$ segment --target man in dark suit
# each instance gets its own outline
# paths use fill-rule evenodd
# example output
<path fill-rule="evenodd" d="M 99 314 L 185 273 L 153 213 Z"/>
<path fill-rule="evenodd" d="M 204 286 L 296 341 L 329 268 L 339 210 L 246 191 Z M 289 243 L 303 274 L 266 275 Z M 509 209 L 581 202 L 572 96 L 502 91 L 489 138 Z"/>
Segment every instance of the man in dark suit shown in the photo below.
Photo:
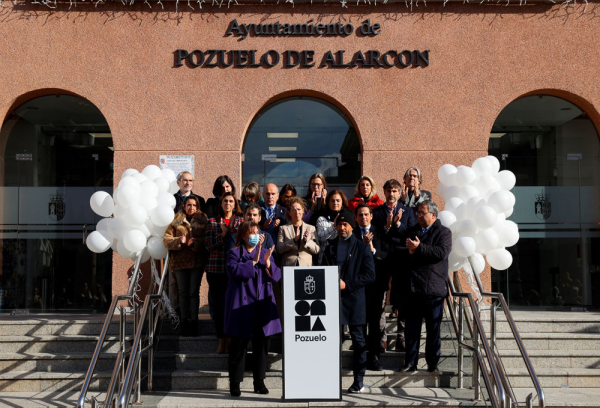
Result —
<path fill-rule="evenodd" d="M 174 194 L 176 201 L 176 205 L 173 212 L 177 213 L 180 209 L 185 198 L 191 194 L 196 196 L 199 200 L 201 208 L 199 209 L 204 213 L 206 204 L 205 199 L 199 195 L 192 192 L 192 188 L 194 180 L 193 175 L 189 172 L 185 171 L 177 174 L 177 184 L 179 187 L 179 191 Z"/>
<path fill-rule="evenodd" d="M 261 228 L 272 236 L 273 242 L 277 242 L 277 237 L 279 226 L 284 224 L 287 222 L 286 215 L 287 209 L 277 203 L 279 196 L 278 188 L 275 184 L 272 183 L 265 185 L 263 192 L 264 207 L 261 211 Z"/>
<path fill-rule="evenodd" d="M 416 224 L 413 211 L 406 207 L 399 201 L 401 194 L 401 185 L 396 179 L 389 179 L 383 186 L 385 198 L 385 203 L 373 210 L 373 224 L 385 233 L 389 243 L 396 246 L 401 245 L 407 230 Z M 397 326 L 396 351 L 405 351 L 405 339 L 404 330 L 405 326 L 404 311 L 400 304 L 392 303 L 397 311 Z M 392 286 L 395 284 L 392 279 Z"/>
<path fill-rule="evenodd" d="M 336 228 L 338 235 L 335 239 L 327 241 L 323 255 L 321 265 L 338 266 L 339 272 L 342 309 L 342 325 L 348 325 L 352 341 L 354 356 L 354 382 L 348 390 L 349 393 L 359 393 L 364 389 L 363 383 L 367 362 L 366 341 L 364 333 L 364 326 L 366 322 L 366 310 L 365 287 L 375 281 L 375 270 L 373 256 L 369 246 L 356 238 L 352 232 L 355 227 L 354 214 L 348 209 L 341 211 L 336 220 Z"/>
<path fill-rule="evenodd" d="M 382 348 L 387 341 L 385 312 L 386 294 L 389 286 L 390 270 L 388 251 L 388 245 L 381 241 L 386 239 L 386 234 L 371 224 L 373 210 L 365 203 L 358 205 L 356 209 L 356 220 L 358 225 L 354 232 L 356 238 L 368 245 L 374 259 L 376 278 L 374 282 L 365 287 L 367 327 L 367 344 L 368 358 L 367 369 L 375 371 L 382 371 L 383 369 L 379 361 Z"/>
<path fill-rule="evenodd" d="M 438 209 L 437 205 L 431 201 L 424 201 L 418 205 L 418 224 L 407 231 L 404 246 L 398 248 L 398 262 L 404 266 L 403 270 L 396 274 L 395 280 L 399 274 L 403 285 L 397 288 L 393 287 L 394 297 L 400 296 L 410 307 L 406 308 L 406 346 L 405 365 L 399 370 L 405 372 L 413 372 L 417 371 L 422 322 L 425 318 L 426 330 L 426 341 L 425 356 L 429 372 L 438 372 L 438 365 L 441 349 L 441 323 L 443 315 L 444 300 L 448 294 L 447 280 L 448 274 L 448 257 L 451 251 L 452 243 L 452 235 L 450 230 L 437 219 Z"/>

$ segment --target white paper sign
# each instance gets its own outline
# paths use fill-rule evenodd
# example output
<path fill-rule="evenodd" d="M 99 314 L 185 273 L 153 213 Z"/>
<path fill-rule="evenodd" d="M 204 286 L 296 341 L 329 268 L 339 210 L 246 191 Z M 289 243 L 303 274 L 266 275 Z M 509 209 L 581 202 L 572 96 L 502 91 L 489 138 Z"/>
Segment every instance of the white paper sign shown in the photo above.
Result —
<path fill-rule="evenodd" d="M 341 400 L 340 300 L 338 268 L 334 266 L 324 267 L 283 267 L 284 338 L 283 359 L 283 399 L 288 400 Z"/>
<path fill-rule="evenodd" d="M 194 176 L 194 155 L 159 155 L 160 169 L 170 169 L 177 175 L 184 171 L 190 172 Z"/>

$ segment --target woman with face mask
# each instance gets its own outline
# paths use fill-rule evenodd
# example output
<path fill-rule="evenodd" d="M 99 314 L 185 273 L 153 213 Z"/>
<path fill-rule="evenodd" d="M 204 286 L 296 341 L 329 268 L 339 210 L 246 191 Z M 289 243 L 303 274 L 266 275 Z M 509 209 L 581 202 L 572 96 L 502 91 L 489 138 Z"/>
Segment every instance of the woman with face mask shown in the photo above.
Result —
<path fill-rule="evenodd" d="M 263 249 L 258 224 L 253 221 L 247 221 L 241 224 L 236 237 L 236 247 L 229 251 L 226 264 L 226 268 L 229 279 L 226 295 L 225 310 L 225 333 L 232 337 L 229 354 L 230 395 L 237 397 L 241 395 L 240 384 L 243 379 L 246 353 L 249 341 L 252 340 L 253 360 L 254 393 L 265 394 L 269 392 L 264 383 L 270 337 L 282 331 L 273 290 L 273 283 L 281 280 L 281 271 L 276 265 L 272 256 L 274 247 Z"/>

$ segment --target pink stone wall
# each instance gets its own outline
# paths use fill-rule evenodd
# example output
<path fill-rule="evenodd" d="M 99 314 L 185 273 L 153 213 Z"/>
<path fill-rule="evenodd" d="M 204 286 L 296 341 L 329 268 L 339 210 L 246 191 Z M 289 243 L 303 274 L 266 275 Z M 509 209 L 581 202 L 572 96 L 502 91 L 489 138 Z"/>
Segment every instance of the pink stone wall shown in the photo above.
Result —
<path fill-rule="evenodd" d="M 487 154 L 489 131 L 500 110 L 513 100 L 528 93 L 541 91 L 570 99 L 588 111 L 593 120 L 599 124 L 597 107 L 600 102 L 600 87 L 595 68 L 600 65 L 598 20 L 591 17 L 599 5 L 591 3 L 585 15 L 582 8 L 545 5 L 508 6 L 428 3 L 410 11 L 403 3 L 343 8 L 337 3 L 292 6 L 288 4 L 223 7 L 219 10 L 205 3 L 201 12 L 180 4 L 181 14 L 174 13 L 174 4 L 166 2 L 166 12 L 156 5 L 151 9 L 139 2 L 129 8 L 118 3 L 94 5 L 80 3 L 69 12 L 67 3 L 52 12 L 42 6 L 5 4 L 0 11 L 0 69 L 3 74 L 0 89 L 0 116 L 4 118 L 16 105 L 33 96 L 65 91 L 87 98 L 103 112 L 114 136 L 116 177 L 127 168 L 158 164 L 158 154 L 195 154 L 196 192 L 208 198 L 215 177 L 225 173 L 241 184 L 241 150 L 246 131 L 255 114 L 269 103 L 281 97 L 300 94 L 324 97 L 347 113 L 359 131 L 363 152 L 363 173 L 371 175 L 380 186 L 389 177 L 400 178 L 407 167 L 417 165 L 424 171 L 424 188 L 431 190 L 439 203 L 435 190 L 436 170 L 442 163 L 469 164 L 476 158 Z M 360 50 L 430 50 L 430 66 L 426 68 L 353 69 L 309 68 L 202 68 L 174 67 L 174 50 L 179 49 L 256 49 L 260 55 L 268 50 L 315 50 L 317 66 L 326 50 L 346 50 L 346 56 Z M 356 28 L 367 18 L 382 25 L 381 34 L 374 37 L 250 37 L 243 41 L 223 35 L 234 17 L 241 23 L 261 23 L 351 22 Z M 123 293 L 127 286 L 124 272 L 129 263 L 114 257 L 113 293 Z M 489 272 L 483 280 L 489 285 Z"/>

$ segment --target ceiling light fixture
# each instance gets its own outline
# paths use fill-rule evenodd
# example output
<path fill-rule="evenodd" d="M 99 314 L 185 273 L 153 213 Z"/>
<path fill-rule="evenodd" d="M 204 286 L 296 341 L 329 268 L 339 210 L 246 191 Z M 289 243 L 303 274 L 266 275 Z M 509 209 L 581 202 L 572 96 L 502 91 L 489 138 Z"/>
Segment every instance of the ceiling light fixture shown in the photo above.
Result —
<path fill-rule="evenodd" d="M 298 148 L 294 146 L 288 147 L 277 147 L 269 146 L 269 150 L 270 152 L 287 151 L 296 151 L 297 149 Z"/>
<path fill-rule="evenodd" d="M 298 138 L 298 133 L 267 133 L 267 138 L 272 138 L 287 139 L 291 139 Z"/>

